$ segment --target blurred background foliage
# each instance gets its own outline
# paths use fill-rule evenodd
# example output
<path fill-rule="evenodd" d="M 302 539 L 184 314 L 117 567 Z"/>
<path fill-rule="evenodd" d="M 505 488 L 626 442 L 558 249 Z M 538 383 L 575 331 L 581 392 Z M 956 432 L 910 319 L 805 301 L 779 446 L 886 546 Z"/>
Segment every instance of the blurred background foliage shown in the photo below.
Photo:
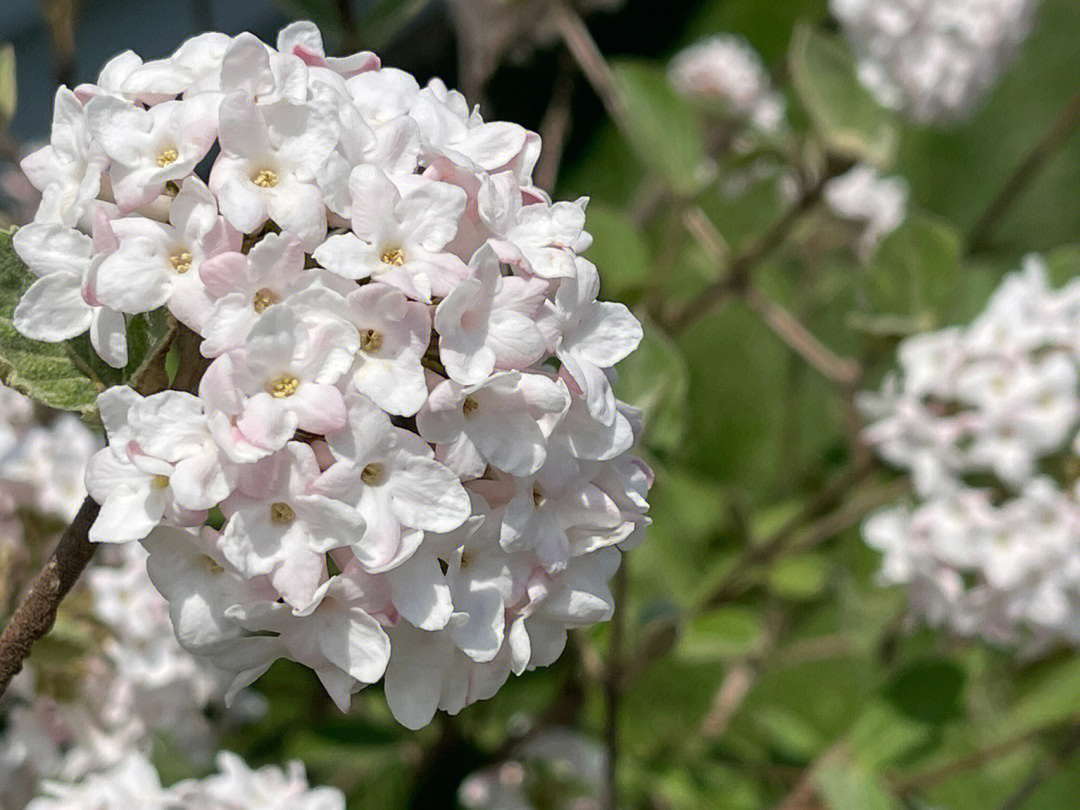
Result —
<path fill-rule="evenodd" d="M 865 456 L 851 399 L 855 389 L 876 384 L 900 335 L 966 319 L 979 311 L 999 279 L 1028 251 L 1048 252 L 1058 281 L 1079 270 L 1080 137 L 1070 137 L 1080 68 L 1080 3 L 1046 0 L 1019 57 L 973 116 L 948 130 L 916 127 L 879 108 L 854 80 L 851 56 L 821 0 L 628 0 L 619 11 L 588 16 L 588 30 L 606 61 L 583 74 L 591 44 L 571 22 L 504 29 L 498 14 L 472 26 L 458 3 L 416 0 L 236 2 L 2 1 L 0 38 L 14 43 L 21 103 L 16 114 L 11 50 L 0 51 L 0 120 L 10 124 L 2 141 L 4 216 L 18 222 L 20 187 L 11 166 L 20 146 L 44 135 L 54 83 L 90 80 L 108 56 L 126 47 L 156 58 L 199 29 L 252 30 L 269 41 L 288 18 L 311 18 L 322 26 L 332 48 L 377 47 L 386 64 L 465 85 L 489 117 L 514 120 L 543 132 L 549 155 L 540 168 L 558 198 L 590 195 L 589 224 L 606 297 L 627 301 L 648 325 L 643 348 L 621 367 L 620 395 L 645 409 L 648 427 L 644 450 L 657 470 L 651 539 L 629 556 L 617 622 L 577 636 L 556 666 L 511 680 L 496 697 L 414 734 L 395 725 L 376 686 L 360 694 L 348 716 L 337 713 L 309 671 L 281 663 L 257 684 L 270 710 L 226 742 L 253 763 L 302 758 L 315 782 L 342 786 L 356 809 L 476 806 L 466 777 L 480 771 L 520 781 L 536 808 L 591 808 L 602 790 L 595 773 L 583 774 L 573 745 L 614 753 L 622 808 L 837 810 L 1031 810 L 1076 807 L 1080 793 L 1080 657 L 1062 648 L 1029 659 L 983 642 L 961 640 L 906 622 L 906 595 L 875 584 L 878 557 L 860 541 L 858 525 L 871 510 L 902 496 L 904 484 Z M 788 106 L 791 131 L 748 152 L 716 151 L 714 131 L 666 84 L 666 60 L 680 48 L 719 31 L 741 34 L 761 53 Z M 863 261 L 850 248 L 851 232 L 819 203 L 822 180 L 863 159 L 907 179 L 912 197 L 907 221 Z M 155 758 L 166 780 L 190 775 L 190 766 L 162 739 Z M 1034 148 L 1036 165 L 998 214 L 985 214 Z M 555 728 L 576 730 L 554 762 L 530 745 Z"/>

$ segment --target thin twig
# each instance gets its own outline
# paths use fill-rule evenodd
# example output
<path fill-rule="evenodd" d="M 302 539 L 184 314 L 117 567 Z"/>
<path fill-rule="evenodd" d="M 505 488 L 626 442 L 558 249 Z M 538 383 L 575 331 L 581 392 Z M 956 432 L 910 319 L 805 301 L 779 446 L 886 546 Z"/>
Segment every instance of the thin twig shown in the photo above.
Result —
<path fill-rule="evenodd" d="M 575 81 L 574 62 L 567 51 L 560 54 L 557 72 L 550 102 L 540 126 L 540 132 L 543 149 L 534 172 L 534 180 L 539 187 L 549 191 L 554 189 L 571 123 L 571 110 Z"/>
<path fill-rule="evenodd" d="M 602 103 L 607 113 L 622 133 L 629 136 L 633 129 L 626 104 L 619 89 L 615 76 L 580 15 L 564 2 L 557 2 L 552 12 L 554 22 L 564 43 Z"/>
<path fill-rule="evenodd" d="M 99 511 L 98 505 L 87 496 L 73 521 L 63 534 L 56 548 L 0 635 L 0 696 L 3 695 L 14 676 L 21 670 L 24 659 L 29 655 L 32 645 L 49 631 L 55 621 L 59 604 L 73 586 L 93 555 L 97 546 L 88 540 L 88 532 Z"/>
<path fill-rule="evenodd" d="M 837 163 L 810 185 L 791 208 L 766 231 L 737 253 L 731 261 L 724 278 L 707 288 L 690 302 L 667 316 L 662 324 L 670 334 L 678 334 L 699 318 L 711 311 L 717 305 L 731 295 L 743 292 L 753 269 L 782 245 L 803 216 L 815 206 L 822 196 L 824 187 L 828 180 L 846 170 L 847 164 Z"/>
<path fill-rule="evenodd" d="M 971 233 L 970 244 L 972 252 L 983 251 L 990 246 L 994 232 L 1007 213 L 1058 150 L 1080 124 L 1080 91 L 1077 91 L 1066 103 L 1039 140 L 1031 149 L 1024 161 L 1018 166 L 1004 186 L 978 219 Z"/>
<path fill-rule="evenodd" d="M 608 660 L 604 681 L 605 707 L 606 712 L 604 734 L 606 754 L 602 802 L 602 810 L 619 810 L 619 795 L 617 778 L 618 768 L 618 720 L 620 700 L 623 688 L 622 679 L 622 649 L 624 630 L 625 601 L 627 586 L 627 560 L 624 554 L 622 563 L 613 578 L 612 593 L 614 603 Z"/>
<path fill-rule="evenodd" d="M 1057 770 L 1061 768 L 1073 753 L 1080 749 L 1080 724 L 1074 726 L 1066 739 L 1057 752 L 1052 756 L 1039 762 L 1034 771 L 1029 777 L 1005 802 L 1000 805 L 999 810 L 1019 810 L 1027 801 Z"/>
<path fill-rule="evenodd" d="M 838 356 L 822 343 L 785 309 L 770 299 L 756 286 L 748 285 L 744 292 L 745 301 L 787 345 L 822 375 L 848 389 L 854 387 L 861 376 L 861 368 L 856 361 Z"/>

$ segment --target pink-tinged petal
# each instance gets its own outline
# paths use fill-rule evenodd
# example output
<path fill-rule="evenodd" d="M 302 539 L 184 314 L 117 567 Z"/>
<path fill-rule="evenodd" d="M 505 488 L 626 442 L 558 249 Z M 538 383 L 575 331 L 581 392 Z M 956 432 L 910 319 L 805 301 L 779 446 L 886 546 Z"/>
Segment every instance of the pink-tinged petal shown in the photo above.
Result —
<path fill-rule="evenodd" d="M 246 276 L 248 264 L 248 257 L 238 252 L 226 252 L 205 260 L 199 265 L 199 276 L 212 296 L 220 298 L 241 288 Z"/>
<path fill-rule="evenodd" d="M 329 271 L 344 278 L 357 280 L 369 277 L 378 260 L 371 245 L 359 239 L 354 233 L 332 235 L 315 249 L 313 256 L 320 265 Z"/>
<path fill-rule="evenodd" d="M 344 400 L 340 391 L 330 384 L 305 383 L 300 385 L 296 393 L 287 399 L 287 405 L 297 416 L 297 424 L 301 429 L 320 435 L 333 432 L 345 426 L 347 418 Z"/>

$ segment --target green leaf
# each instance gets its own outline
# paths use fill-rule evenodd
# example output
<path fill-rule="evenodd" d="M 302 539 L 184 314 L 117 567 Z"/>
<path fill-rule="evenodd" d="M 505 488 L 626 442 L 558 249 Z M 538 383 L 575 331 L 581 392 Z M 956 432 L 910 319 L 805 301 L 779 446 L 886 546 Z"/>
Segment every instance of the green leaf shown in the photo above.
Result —
<path fill-rule="evenodd" d="M 631 131 L 627 134 L 638 156 L 647 166 L 660 175 L 680 194 L 690 195 L 702 185 L 706 156 L 696 117 L 690 105 L 670 88 L 664 68 L 656 63 L 644 60 L 618 60 L 613 65 L 613 70 L 627 108 L 627 118 Z"/>
<path fill-rule="evenodd" d="M 943 724 L 960 718 L 964 716 L 963 695 L 966 678 L 963 669 L 954 662 L 943 658 L 923 660 L 910 664 L 899 672 L 885 689 L 885 695 L 896 709 L 911 718 L 929 724 Z"/>
<path fill-rule="evenodd" d="M 639 348 L 618 365 L 619 379 L 615 389 L 620 398 L 643 411 L 646 428 L 646 443 L 652 447 L 668 451 L 674 450 L 681 442 L 686 421 L 686 408 L 688 377 L 686 363 L 679 348 L 641 314 L 644 336 Z"/>
<path fill-rule="evenodd" d="M 920 214 L 911 214 L 904 223 L 881 242 L 868 269 L 862 274 L 860 294 L 863 311 L 852 315 L 853 326 L 879 334 L 901 334 L 911 331 L 923 331 L 947 322 L 957 305 L 955 298 L 960 272 L 961 240 L 955 229 L 935 218 Z"/>
<path fill-rule="evenodd" d="M 738 606 L 729 606 L 706 612 L 694 619 L 679 640 L 678 653 L 683 659 L 700 661 L 719 660 L 751 654 L 760 642 L 764 631 L 764 626 L 760 615 L 752 609 Z"/>
<path fill-rule="evenodd" d="M 820 769 L 815 777 L 820 796 L 830 810 L 898 810 L 900 804 L 885 791 L 876 777 L 861 766 L 854 763 L 830 763 Z"/>
<path fill-rule="evenodd" d="M 883 166 L 890 164 L 896 151 L 897 135 L 891 116 L 857 80 L 853 57 L 840 36 L 829 36 L 801 24 L 796 30 L 792 41 L 789 61 L 794 86 L 810 120 L 830 151 L 836 155 L 854 160 L 865 160 Z"/>
<path fill-rule="evenodd" d="M 775 595 L 792 600 L 806 600 L 815 598 L 825 589 L 832 566 L 832 562 L 823 555 L 815 553 L 806 553 L 782 558 L 770 567 L 767 577 L 768 586 Z"/>
<path fill-rule="evenodd" d="M 17 332 L 12 323 L 12 313 L 20 297 L 34 279 L 13 250 L 10 233 L 0 233 L 0 381 L 46 405 L 58 409 L 87 413 L 92 412 L 99 388 L 83 374 L 67 348 L 62 344 L 53 344 L 30 340 Z"/>
<path fill-rule="evenodd" d="M 4 125 L 14 117 L 17 101 L 17 91 L 14 46 L 7 44 L 0 47 L 0 126 Z"/>
<path fill-rule="evenodd" d="M 647 281 L 652 261 L 651 250 L 648 243 L 624 212 L 612 206 L 602 203 L 592 203 L 588 210 L 588 229 L 594 240 L 586 255 L 597 266 L 602 282 L 602 293 L 605 298 L 625 299 L 629 294 L 641 289 Z"/>

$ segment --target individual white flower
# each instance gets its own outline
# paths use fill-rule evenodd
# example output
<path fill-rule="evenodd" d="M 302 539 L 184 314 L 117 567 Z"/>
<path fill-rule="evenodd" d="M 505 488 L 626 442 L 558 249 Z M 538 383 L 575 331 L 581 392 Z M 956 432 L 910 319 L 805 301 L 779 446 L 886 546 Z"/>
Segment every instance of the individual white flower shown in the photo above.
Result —
<path fill-rule="evenodd" d="M 546 347 L 544 336 L 534 321 L 543 304 L 547 286 L 544 282 L 502 276 L 495 251 L 484 245 L 472 258 L 471 266 L 478 277 L 464 280 L 437 306 L 433 324 L 439 336 L 439 355 L 451 379 L 466 385 L 482 382 L 497 369 L 524 369 L 541 357 Z"/>
<path fill-rule="evenodd" d="M 370 283 L 347 295 L 345 316 L 360 334 L 360 344 L 354 360 L 351 381 L 355 388 L 389 413 L 401 416 L 413 416 L 426 400 L 427 391 L 422 360 L 430 340 L 431 324 L 427 306 L 407 300 L 399 290 L 380 283 Z"/>
<path fill-rule="evenodd" d="M 449 184 L 421 179 L 401 179 L 402 190 L 377 167 L 362 164 L 353 170 L 349 183 L 352 200 L 351 233 L 333 235 L 315 250 L 314 257 L 325 269 L 349 279 L 371 278 L 398 288 L 412 299 L 430 302 L 432 294 L 446 295 L 466 273 L 461 259 L 443 250 L 454 237 L 465 205 L 465 196 L 459 188 Z"/>
<path fill-rule="evenodd" d="M 120 385 L 103 392 L 98 399 L 98 407 L 111 444 L 97 453 L 89 464 L 86 481 L 88 492 L 103 508 L 89 531 L 93 542 L 121 542 L 143 538 L 165 517 L 181 525 L 196 525 L 209 509 L 229 496 L 236 482 L 238 469 L 222 452 L 212 436 L 203 404 L 193 395 L 169 390 L 143 399 L 131 389 Z"/>
<path fill-rule="evenodd" d="M 147 312 L 165 304 L 177 319 L 192 329 L 200 330 L 210 315 L 213 302 L 200 275 L 200 267 L 209 259 L 240 247 L 241 235 L 225 223 L 218 213 L 216 200 L 199 178 L 191 176 L 186 179 L 169 210 L 169 221 L 165 223 L 139 217 L 119 218 L 110 223 L 120 246 L 91 271 L 89 284 L 95 298 L 119 312 L 132 313 Z"/>
<path fill-rule="evenodd" d="M 201 390 L 203 396 L 217 403 L 225 403 L 231 398 L 239 399 L 241 413 L 258 413 L 258 430 L 246 433 L 245 438 L 256 446 L 279 448 L 296 428 L 320 434 L 343 427 L 345 420 L 345 409 L 341 393 L 334 385 L 348 370 L 359 345 L 359 336 L 350 325 L 332 316 L 313 316 L 321 324 L 308 323 L 291 308 L 278 304 L 263 312 L 245 340 L 244 347 L 235 360 L 229 355 L 220 356 L 206 372 Z"/>
<path fill-rule="evenodd" d="M 222 536 L 221 549 L 226 559 L 246 577 L 266 576 L 288 604 L 299 610 L 310 607 L 326 574 L 325 553 L 342 546 L 360 544 L 365 530 L 364 519 L 357 510 L 340 501 L 318 493 L 313 486 L 321 471 L 310 447 L 298 442 L 289 442 L 283 450 L 244 469 L 237 493 L 222 504 L 228 519 Z"/>
<path fill-rule="evenodd" d="M 269 105 L 259 106 L 240 92 L 220 102 L 220 135 L 221 153 L 211 170 L 209 186 L 218 198 L 221 211 L 230 224 L 244 233 L 253 233 L 269 219 L 284 229 L 297 234 L 306 250 L 314 249 L 326 234 L 326 217 L 321 192 L 314 181 L 317 173 L 338 142 L 338 124 L 325 110 L 283 99 Z"/>
<path fill-rule="evenodd" d="M 613 366 L 636 349 L 643 336 L 642 326 L 623 304 L 597 301 L 596 296 L 599 286 L 599 277 L 594 265 L 583 259 L 577 259 L 577 276 L 562 281 L 553 300 L 546 303 L 551 322 L 555 354 L 582 390 L 591 413 L 606 425 L 615 420 L 615 398 L 605 370 Z"/>
<path fill-rule="evenodd" d="M 20 166 L 30 181 L 42 194 L 42 200 L 35 218 L 36 222 L 65 225 L 71 227 L 78 225 L 100 192 L 102 174 L 108 164 L 108 158 L 100 145 L 94 143 L 87 127 L 85 110 L 72 92 L 65 87 L 57 89 L 55 98 L 50 143 L 23 159 Z"/>
<path fill-rule="evenodd" d="M 392 425 L 389 418 L 366 397 L 353 394 L 348 400 L 349 416 L 347 429 L 327 435 L 327 443 L 336 461 L 324 474 L 318 485 L 319 491 L 332 492 L 339 499 L 355 505 L 367 525 L 363 538 L 351 544 L 354 553 L 367 570 L 375 572 L 395 567 L 409 557 L 422 540 L 424 531 L 446 533 L 463 524 L 470 514 L 469 498 L 455 474 L 434 459 L 434 451 L 415 434 Z"/>
<path fill-rule="evenodd" d="M 217 136 L 217 98 L 201 96 L 185 101 L 167 101 L 145 110 L 112 96 L 100 96 L 89 100 L 86 109 L 87 128 L 112 160 L 109 171 L 113 193 L 123 214 L 154 201 L 163 191 L 167 182 L 181 180 L 190 175 L 209 151 Z"/>
<path fill-rule="evenodd" d="M 464 386 L 451 380 L 442 381 L 431 392 L 428 401 L 417 415 L 417 425 L 421 436 L 437 446 L 437 458 L 464 478 L 480 477 L 488 463 L 512 475 L 531 475 L 541 468 L 546 457 L 546 436 L 540 422 L 545 416 L 563 413 L 569 403 L 566 389 L 545 375 L 510 371 L 497 373 L 477 385 Z"/>
<path fill-rule="evenodd" d="M 149 810 L 169 810 L 173 804 L 167 792 L 162 788 L 159 776 L 151 763 L 140 754 L 133 752 L 112 768 L 101 774 L 92 774 L 79 784 L 69 784 L 53 781 L 44 783 L 46 795 L 29 802 L 26 810 L 79 810 L 92 807 L 96 810 L 120 810 L 133 807 L 145 808 Z"/>
<path fill-rule="evenodd" d="M 89 294 L 88 278 L 105 257 L 91 238 L 67 226 L 35 223 L 18 229 L 12 239 L 13 248 L 37 279 L 21 297 L 13 313 L 13 324 L 18 331 L 29 338 L 51 342 L 64 341 L 88 331 L 95 351 L 111 366 L 122 368 L 127 364 L 126 325 L 122 314 L 101 304 Z M 109 225 L 99 219 L 95 228 L 96 241 L 109 244 L 108 251 L 115 247 Z"/>
<path fill-rule="evenodd" d="M 524 205 L 522 188 L 512 173 L 506 172 L 491 176 L 480 186 L 477 197 L 478 218 L 492 234 L 491 244 L 501 261 L 544 279 L 576 277 L 575 252 L 585 250 L 591 243 L 591 237 L 584 231 L 587 197 L 573 202 L 548 203 L 545 199 Z"/>

